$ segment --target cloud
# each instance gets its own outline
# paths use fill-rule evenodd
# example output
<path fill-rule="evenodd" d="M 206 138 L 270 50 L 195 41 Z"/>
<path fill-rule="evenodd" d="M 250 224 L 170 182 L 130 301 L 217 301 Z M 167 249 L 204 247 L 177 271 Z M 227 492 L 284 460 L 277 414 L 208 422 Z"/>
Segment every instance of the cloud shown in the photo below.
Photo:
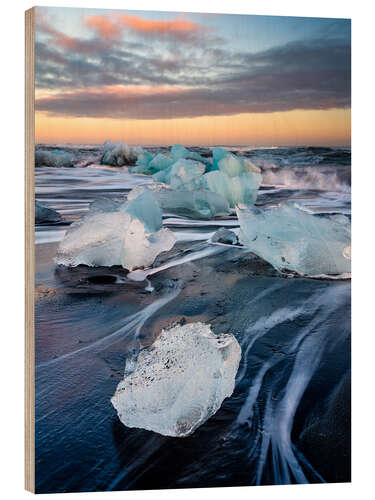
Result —
<path fill-rule="evenodd" d="M 87 39 L 69 36 L 55 29 L 51 26 L 46 18 L 40 16 L 36 18 L 36 28 L 37 34 L 41 34 L 41 33 L 50 37 L 50 41 L 49 46 L 56 47 L 71 52 L 89 54 L 104 50 L 109 47 L 108 40 L 101 38 L 93 38 Z"/>
<path fill-rule="evenodd" d="M 42 15 L 37 18 L 36 57 L 36 89 L 53 91 L 53 95 L 36 99 L 36 109 L 52 115 L 146 119 L 191 117 L 207 115 L 228 115 L 247 112 L 260 113 L 298 109 L 315 109 L 342 108 L 350 106 L 350 37 L 336 36 L 337 26 L 333 26 L 329 35 L 307 40 L 298 40 L 259 52 L 234 51 L 207 28 L 181 15 L 171 20 L 153 20 L 127 14 L 114 13 L 105 16 L 99 15 L 86 17 L 84 24 L 88 31 L 81 37 L 70 36 L 54 28 L 50 20 Z"/>
<path fill-rule="evenodd" d="M 171 55 L 163 60 L 158 53 L 152 56 L 113 49 L 110 55 L 101 55 L 97 63 L 90 63 L 83 59 L 69 62 L 62 77 L 56 70 L 56 81 L 62 90 L 51 97 L 36 99 L 36 109 L 55 115 L 144 119 L 191 117 L 207 115 L 228 115 L 248 112 L 261 113 L 299 109 L 315 109 L 344 108 L 350 106 L 350 43 L 342 39 L 297 41 L 257 53 L 233 53 L 223 48 L 196 48 L 186 52 L 182 50 L 174 60 Z M 43 74 L 51 78 L 51 67 L 38 74 L 41 81 Z M 140 85 L 140 91 L 136 93 L 125 88 L 134 85 Z M 64 86 L 67 73 L 70 79 L 69 85 Z M 144 91 L 145 86 L 154 87 L 154 91 Z M 105 86 L 98 91 L 100 85 Z"/>
<path fill-rule="evenodd" d="M 110 39 L 117 38 L 122 34 L 122 28 L 117 19 L 117 18 L 106 16 L 98 16 L 91 16 L 84 20 L 84 24 L 95 32 L 100 36 L 108 40 Z"/>
<path fill-rule="evenodd" d="M 143 18 L 139 16 L 124 14 L 119 16 L 119 21 L 126 27 L 138 34 L 149 36 L 170 37 L 180 41 L 188 41 L 194 39 L 199 35 L 209 30 L 204 26 L 195 22 L 190 21 L 181 15 L 172 20 L 151 20 Z"/>

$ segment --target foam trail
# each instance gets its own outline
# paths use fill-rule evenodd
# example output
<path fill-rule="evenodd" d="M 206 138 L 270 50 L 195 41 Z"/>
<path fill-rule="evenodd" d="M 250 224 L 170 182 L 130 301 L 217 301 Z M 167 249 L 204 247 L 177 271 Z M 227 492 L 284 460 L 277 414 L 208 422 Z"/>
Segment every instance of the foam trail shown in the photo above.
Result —
<path fill-rule="evenodd" d="M 113 344 L 119 341 L 126 335 L 133 332 L 135 338 L 138 338 L 141 329 L 145 323 L 154 313 L 176 297 L 180 292 L 180 287 L 176 286 L 172 291 L 165 296 L 155 301 L 140 311 L 126 318 L 125 323 L 123 326 L 112 333 L 96 341 L 89 345 L 47 361 L 39 363 L 36 367 L 38 369 L 45 368 L 77 355 L 78 354 L 89 351 L 100 351 Z"/>
<path fill-rule="evenodd" d="M 245 400 L 233 426 L 234 438 L 244 424 L 256 432 L 251 437 L 248 455 L 250 463 L 257 462 L 256 473 L 254 479 L 255 484 L 262 484 L 263 478 L 267 463 L 270 463 L 274 484 L 308 483 L 312 477 L 319 482 L 325 481 L 313 468 L 302 454 L 296 449 L 291 440 L 291 436 L 295 414 L 307 387 L 326 352 L 345 339 L 349 332 L 345 330 L 334 336 L 330 333 L 330 317 L 347 299 L 348 287 L 328 288 L 323 293 L 319 291 L 310 298 L 308 302 L 296 308 L 283 308 L 266 318 L 261 318 L 246 331 L 244 336 L 245 344 L 241 343 L 244 363 L 235 383 L 239 384 L 247 371 L 247 362 L 250 358 L 249 354 L 255 342 L 277 325 L 307 314 L 312 317 L 295 338 L 285 345 L 262 364 L 253 379 Z M 261 413 L 257 412 L 257 400 L 267 375 L 267 397 L 265 407 Z M 291 372 L 281 361 L 296 354 Z M 273 370 L 279 363 L 281 368 Z M 259 300 L 259 295 L 251 301 Z"/>
<path fill-rule="evenodd" d="M 158 267 L 143 270 L 139 269 L 131 272 L 127 275 L 127 278 L 134 281 L 144 281 L 148 277 L 161 271 L 179 265 L 206 257 L 214 255 L 222 252 L 228 249 L 221 246 L 210 246 L 203 249 L 179 258 L 173 259 L 165 264 Z"/>

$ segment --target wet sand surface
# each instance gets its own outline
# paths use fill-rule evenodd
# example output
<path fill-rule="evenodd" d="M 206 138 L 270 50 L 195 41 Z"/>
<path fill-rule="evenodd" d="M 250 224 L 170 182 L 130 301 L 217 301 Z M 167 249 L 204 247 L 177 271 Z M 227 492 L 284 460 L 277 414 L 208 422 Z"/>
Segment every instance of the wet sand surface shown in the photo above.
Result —
<path fill-rule="evenodd" d="M 229 249 L 220 254 L 170 268 L 152 277 L 153 293 L 145 290 L 147 283 L 129 281 L 123 268 L 64 268 L 53 265 L 56 244 L 37 246 L 37 284 L 36 323 L 37 333 L 36 358 L 37 398 L 36 402 L 37 492 L 172 488 L 350 480 L 348 397 L 350 386 L 340 388 L 350 368 L 350 283 L 281 277 L 264 262 L 238 249 Z M 165 437 L 144 430 L 126 428 L 119 421 L 109 400 L 123 376 L 126 359 L 143 347 L 151 344 L 163 328 L 174 324 L 194 321 L 210 322 L 215 333 L 233 333 L 241 344 L 242 356 L 234 394 L 224 402 L 220 410 L 191 436 L 183 439 Z M 322 440 L 328 452 L 321 458 Z"/>

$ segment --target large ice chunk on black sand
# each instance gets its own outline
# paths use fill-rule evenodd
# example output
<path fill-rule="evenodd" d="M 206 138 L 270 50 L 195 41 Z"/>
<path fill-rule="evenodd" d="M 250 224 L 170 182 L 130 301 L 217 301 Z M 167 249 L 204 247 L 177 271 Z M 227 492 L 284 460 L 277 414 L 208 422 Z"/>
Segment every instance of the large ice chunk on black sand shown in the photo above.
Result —
<path fill-rule="evenodd" d="M 232 334 L 215 335 L 207 324 L 198 322 L 175 327 L 168 330 L 163 330 L 152 346 L 140 352 L 134 370 L 120 382 L 111 401 L 117 412 L 120 420 L 126 426 L 146 429 L 167 436 L 183 437 L 191 434 L 217 411 L 225 398 L 232 395 L 235 385 L 235 379 L 241 357 L 240 345 Z"/>
<path fill-rule="evenodd" d="M 285 269 L 306 275 L 339 275 L 351 272 L 351 225 L 349 219 L 343 215 L 337 215 L 325 217 L 318 216 L 307 212 L 294 203 L 288 202 L 267 210 L 263 210 L 249 206 L 238 206 L 236 210 L 241 229 L 239 237 L 241 243 L 247 247 L 254 253 L 268 262 L 279 270 Z"/>
<path fill-rule="evenodd" d="M 35 201 L 35 222 L 36 224 L 45 223 L 58 222 L 62 219 L 59 213 L 53 209 L 44 205 L 37 201 Z"/>
<path fill-rule="evenodd" d="M 148 267 L 152 265 L 157 255 L 172 248 L 176 240 L 174 235 L 168 228 L 162 228 L 162 211 L 156 199 L 150 191 L 146 191 L 137 198 L 122 204 L 117 204 L 108 200 L 94 203 L 88 215 L 71 225 L 60 244 L 56 259 L 58 264 L 74 267 L 81 264 L 89 266 L 107 266 L 120 265 L 130 271 L 134 269 Z"/>

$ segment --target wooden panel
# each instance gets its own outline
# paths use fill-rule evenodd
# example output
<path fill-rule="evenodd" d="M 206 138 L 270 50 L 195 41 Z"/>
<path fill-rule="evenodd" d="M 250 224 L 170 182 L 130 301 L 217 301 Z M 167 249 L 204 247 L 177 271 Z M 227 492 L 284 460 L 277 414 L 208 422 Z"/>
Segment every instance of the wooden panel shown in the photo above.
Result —
<path fill-rule="evenodd" d="M 34 8 L 25 12 L 25 487 L 28 491 L 35 492 L 35 403 L 34 348 L 35 344 L 34 333 L 34 290 L 35 258 L 34 235 L 34 174 L 35 124 L 34 112 L 35 92 L 34 69 Z"/>

